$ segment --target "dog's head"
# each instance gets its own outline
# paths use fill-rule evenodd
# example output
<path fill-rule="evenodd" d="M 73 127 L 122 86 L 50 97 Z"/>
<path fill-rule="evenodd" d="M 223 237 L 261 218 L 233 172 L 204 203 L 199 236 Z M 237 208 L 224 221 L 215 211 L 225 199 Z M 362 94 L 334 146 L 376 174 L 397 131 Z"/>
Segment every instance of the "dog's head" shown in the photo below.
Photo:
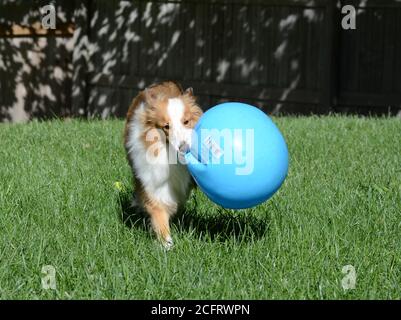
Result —
<path fill-rule="evenodd" d="M 194 127 L 203 112 L 197 104 L 191 87 L 184 91 L 179 85 L 173 82 L 166 82 L 148 87 L 143 92 L 145 104 L 145 121 L 147 129 L 159 129 L 159 132 L 164 134 L 166 141 L 177 151 L 184 152 L 190 146 L 191 134 Z"/>

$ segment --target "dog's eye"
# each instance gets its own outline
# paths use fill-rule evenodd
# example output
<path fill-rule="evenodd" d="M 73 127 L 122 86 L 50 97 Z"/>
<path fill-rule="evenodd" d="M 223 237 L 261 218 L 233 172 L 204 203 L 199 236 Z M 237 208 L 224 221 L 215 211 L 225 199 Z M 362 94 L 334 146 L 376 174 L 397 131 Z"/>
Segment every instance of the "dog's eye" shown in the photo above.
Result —
<path fill-rule="evenodd" d="M 166 130 L 169 130 L 169 124 L 165 124 L 163 128 Z"/>
<path fill-rule="evenodd" d="M 184 125 L 188 125 L 189 124 L 189 120 L 185 120 L 184 123 Z"/>

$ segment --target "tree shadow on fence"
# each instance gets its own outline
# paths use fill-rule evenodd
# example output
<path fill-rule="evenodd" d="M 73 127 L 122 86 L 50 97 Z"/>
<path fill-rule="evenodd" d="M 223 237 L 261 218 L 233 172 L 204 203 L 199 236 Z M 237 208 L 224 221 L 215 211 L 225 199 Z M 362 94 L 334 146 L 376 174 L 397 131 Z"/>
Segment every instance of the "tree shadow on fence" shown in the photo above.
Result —
<path fill-rule="evenodd" d="M 275 114 L 290 113 L 306 114 L 336 111 L 332 106 L 339 89 L 344 92 L 347 113 L 356 104 L 365 110 L 379 113 L 396 112 L 401 108 L 397 100 L 400 96 L 401 65 L 396 58 L 401 52 L 396 30 L 400 30 L 400 19 L 396 19 L 397 10 L 369 7 L 370 0 L 355 1 L 362 9 L 358 11 L 357 31 L 341 31 L 339 18 L 339 1 L 300 2 L 296 0 L 284 0 L 280 5 L 259 1 L 144 1 L 87 0 L 83 1 L 64 1 L 57 4 L 58 22 L 73 21 L 76 28 L 72 39 L 44 37 L 14 39 L 0 37 L 0 120 L 18 121 L 35 117 L 45 118 L 53 116 L 80 115 L 92 117 L 124 116 L 133 97 L 140 90 L 156 81 L 171 79 L 182 83 L 184 87 L 192 86 L 202 108 L 207 109 L 219 102 L 230 100 L 242 101 L 258 106 L 266 112 Z M 40 20 L 39 7 L 48 2 L 44 0 L 9 1 L 0 4 L 0 26 L 13 23 L 29 25 Z M 333 37 L 341 38 L 342 51 L 331 43 Z M 330 67 L 335 52 L 340 56 L 342 62 Z M 332 10 L 337 12 L 334 22 L 330 17 Z M 395 104 L 386 102 L 386 96 L 391 96 Z M 380 108 L 374 99 L 379 99 L 384 106 Z M 333 36 L 327 32 L 330 28 L 334 29 Z M 341 74 L 332 77 L 331 71 Z"/>
<path fill-rule="evenodd" d="M 89 95 L 88 111 L 90 115 L 125 115 L 127 105 L 134 94 L 133 88 L 139 90 L 155 81 L 171 79 L 181 82 L 184 87 L 192 86 L 201 106 L 206 109 L 219 102 L 233 100 L 251 103 L 271 113 L 281 113 L 284 101 L 288 110 L 301 110 L 299 102 L 309 104 L 307 112 L 318 111 L 321 81 L 326 61 L 320 57 L 325 39 L 317 29 L 324 30 L 324 8 L 317 6 L 275 6 L 259 4 L 196 2 L 173 3 L 169 2 L 115 2 L 93 1 L 92 6 L 92 15 L 89 38 L 92 48 L 89 69 L 89 81 L 91 88 Z"/>
<path fill-rule="evenodd" d="M 40 7 L 48 2 L 42 0 L 38 1 L 11 1 L 0 4 L 0 10 L 3 14 L 0 18 L 0 121 L 8 121 L 15 122 L 26 121 L 32 118 L 39 118 L 43 119 L 56 117 L 64 117 L 70 115 L 72 77 L 72 68 L 71 59 L 73 50 L 72 45 L 72 39 L 64 37 L 48 36 L 41 36 L 36 33 L 39 29 L 41 18 Z M 64 22 L 69 18 L 69 14 L 64 11 L 62 6 L 57 6 L 58 23 Z"/>

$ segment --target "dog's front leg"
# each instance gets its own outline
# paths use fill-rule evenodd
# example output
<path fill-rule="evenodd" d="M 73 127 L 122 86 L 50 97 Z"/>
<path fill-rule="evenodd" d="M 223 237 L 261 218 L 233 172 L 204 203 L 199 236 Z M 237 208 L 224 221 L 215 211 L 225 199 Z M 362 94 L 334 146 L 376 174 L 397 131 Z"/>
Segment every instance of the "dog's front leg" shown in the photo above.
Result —
<path fill-rule="evenodd" d="M 169 223 L 170 216 L 168 208 L 161 203 L 154 201 L 150 202 L 146 203 L 145 206 L 146 211 L 149 213 L 152 227 L 157 237 L 162 243 L 166 249 L 170 249 L 173 245 L 173 241 L 171 237 Z"/>

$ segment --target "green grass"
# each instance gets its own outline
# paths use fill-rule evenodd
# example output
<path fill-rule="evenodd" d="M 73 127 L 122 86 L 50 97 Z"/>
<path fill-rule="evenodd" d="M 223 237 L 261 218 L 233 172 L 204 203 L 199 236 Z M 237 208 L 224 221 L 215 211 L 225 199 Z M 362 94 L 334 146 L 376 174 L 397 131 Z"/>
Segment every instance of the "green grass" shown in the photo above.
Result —
<path fill-rule="evenodd" d="M 187 204 L 187 213 L 176 218 L 172 227 L 175 246 L 171 252 L 165 252 L 146 229 L 146 223 L 136 215 L 127 219 L 127 208 L 132 192 L 131 175 L 122 144 L 123 121 L 114 120 L 106 121 L 35 122 L 25 125 L 0 124 L 0 299 L 64 299 L 99 298 L 125 299 L 320 299 L 401 298 L 401 120 L 378 118 L 332 117 L 275 118 L 286 138 L 291 156 L 289 175 L 279 192 L 267 202 L 253 209 L 237 211 L 223 210 L 213 204 L 198 190 Z M 53 265 L 56 270 L 57 290 L 43 290 L 41 284 L 43 265 Z M 355 289 L 346 291 L 341 287 L 342 266 L 354 265 L 357 275 Z M 125 189 L 118 191 L 113 185 L 119 180 Z"/>

